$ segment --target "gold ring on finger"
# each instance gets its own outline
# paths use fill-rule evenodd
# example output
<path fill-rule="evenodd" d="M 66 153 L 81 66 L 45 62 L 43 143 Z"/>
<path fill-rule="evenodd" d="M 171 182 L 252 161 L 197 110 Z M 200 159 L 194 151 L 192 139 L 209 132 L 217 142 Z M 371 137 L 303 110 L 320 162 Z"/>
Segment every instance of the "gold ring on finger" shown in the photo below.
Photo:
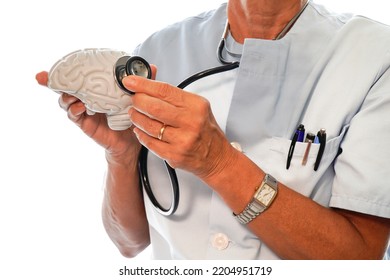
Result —
<path fill-rule="evenodd" d="M 166 128 L 166 126 L 164 123 L 160 129 L 159 133 L 158 134 L 158 138 L 157 136 L 158 140 L 162 141 L 163 135 Z"/>

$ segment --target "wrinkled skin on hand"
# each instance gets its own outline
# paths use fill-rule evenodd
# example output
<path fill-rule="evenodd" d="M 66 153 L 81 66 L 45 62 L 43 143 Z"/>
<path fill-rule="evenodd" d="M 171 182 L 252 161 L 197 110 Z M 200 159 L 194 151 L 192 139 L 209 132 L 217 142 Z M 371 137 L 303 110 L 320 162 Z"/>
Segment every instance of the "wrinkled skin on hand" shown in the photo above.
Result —
<path fill-rule="evenodd" d="M 190 172 L 203 179 L 218 174 L 223 171 L 225 166 L 234 160 L 234 150 L 227 140 L 223 132 L 218 125 L 212 112 L 209 101 L 202 97 L 185 91 L 165 83 L 149 80 L 140 77 L 130 76 L 123 79 L 123 84 L 130 90 L 136 93 L 132 98 L 133 106 L 129 111 L 131 120 L 135 126 L 134 131 L 137 137 L 142 144 L 169 163 L 174 168 L 180 168 Z M 166 125 L 162 139 L 157 139 L 163 125 Z"/>

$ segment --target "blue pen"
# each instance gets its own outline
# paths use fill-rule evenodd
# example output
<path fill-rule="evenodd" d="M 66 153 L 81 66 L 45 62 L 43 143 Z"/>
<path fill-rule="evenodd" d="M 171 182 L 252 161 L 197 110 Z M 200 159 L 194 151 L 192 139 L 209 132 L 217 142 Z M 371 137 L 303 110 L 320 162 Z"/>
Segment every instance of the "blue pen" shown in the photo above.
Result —
<path fill-rule="evenodd" d="M 297 141 L 299 142 L 303 142 L 305 137 L 305 128 L 303 124 L 300 124 L 298 127 L 296 133 L 297 131 L 298 135 Z"/>

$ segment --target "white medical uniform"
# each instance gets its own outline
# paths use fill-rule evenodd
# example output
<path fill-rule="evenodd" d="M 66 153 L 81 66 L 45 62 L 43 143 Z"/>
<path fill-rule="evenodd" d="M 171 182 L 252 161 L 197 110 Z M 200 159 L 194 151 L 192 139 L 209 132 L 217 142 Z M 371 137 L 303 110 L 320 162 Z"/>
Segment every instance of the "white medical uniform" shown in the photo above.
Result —
<path fill-rule="evenodd" d="M 191 90 L 208 98 L 219 124 L 230 141 L 239 143 L 245 155 L 282 183 L 326 207 L 336 207 L 383 217 L 390 218 L 390 76 L 390 28 L 366 18 L 343 14 L 333 14 L 320 5 L 311 2 L 285 37 L 279 40 L 246 39 L 242 46 L 229 37 L 227 45 L 230 50 L 242 54 L 240 68 L 199 82 L 191 86 Z M 157 259 L 278 259 L 277 255 L 243 225 L 239 224 L 233 216 L 231 211 L 214 191 L 188 172 L 177 170 L 180 187 L 180 203 L 176 213 L 169 217 L 162 216 L 155 210 L 145 194 L 145 202 L 150 228 L 153 257 Z M 220 65 L 215 54 L 226 22 L 226 4 L 218 9 L 180 22 L 154 34 L 138 47 L 135 53 L 142 56 L 158 67 L 157 79 L 176 85 L 196 72 Z M 318 170 L 314 172 L 313 167 L 319 148 L 318 144 L 312 145 L 306 166 L 301 164 L 306 143 L 297 143 L 290 168 L 286 170 L 286 162 L 292 136 L 300 123 L 305 124 L 306 132 L 316 133 L 323 127 L 327 133 L 326 149 Z M 162 160 L 149 153 L 149 175 L 156 197 L 165 205 L 169 205 L 171 188 Z M 224 52 L 224 57 L 230 60 L 236 59 Z"/>

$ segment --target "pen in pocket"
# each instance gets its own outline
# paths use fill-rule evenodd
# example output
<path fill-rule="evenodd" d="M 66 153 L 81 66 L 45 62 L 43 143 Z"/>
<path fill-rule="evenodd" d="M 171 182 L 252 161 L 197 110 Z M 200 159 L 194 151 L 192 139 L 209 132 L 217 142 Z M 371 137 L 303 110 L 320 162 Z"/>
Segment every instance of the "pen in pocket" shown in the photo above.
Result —
<path fill-rule="evenodd" d="M 292 139 L 291 142 L 288 154 L 286 165 L 286 169 L 289 169 L 293 155 L 296 143 L 297 142 L 303 142 L 305 133 L 305 129 L 303 124 L 300 124 L 296 130 Z"/>
<path fill-rule="evenodd" d="M 302 160 L 302 165 L 306 165 L 308 158 L 311 146 L 315 139 L 315 135 L 311 133 L 307 133 L 305 142 L 307 143 L 306 149 Z"/>
<path fill-rule="evenodd" d="M 314 171 L 317 171 L 318 168 L 320 163 L 325 149 L 326 141 L 326 131 L 325 129 L 321 129 L 317 134 L 317 137 L 319 141 L 320 146 L 319 149 L 315 163 L 314 167 Z"/>

